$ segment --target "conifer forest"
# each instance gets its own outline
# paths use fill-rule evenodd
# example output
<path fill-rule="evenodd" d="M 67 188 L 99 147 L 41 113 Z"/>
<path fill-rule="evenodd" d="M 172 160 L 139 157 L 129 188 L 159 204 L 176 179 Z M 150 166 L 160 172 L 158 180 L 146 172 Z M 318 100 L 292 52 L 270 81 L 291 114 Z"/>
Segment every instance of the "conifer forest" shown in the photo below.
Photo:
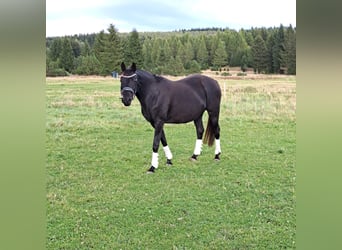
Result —
<path fill-rule="evenodd" d="M 111 23 L 108 28 L 97 33 L 58 37 L 46 37 L 46 76 L 64 76 L 72 74 L 81 75 L 95 75 L 110 76 L 115 72 L 120 73 L 120 63 L 124 61 L 128 65 L 135 61 L 138 68 L 146 70 L 156 74 L 171 75 L 176 76 L 197 73 L 207 69 L 216 70 L 232 67 L 240 67 L 242 72 L 253 69 L 254 73 L 296 75 L 296 28 L 291 26 L 286 27 L 282 25 L 278 27 L 242 29 L 238 31 L 227 28 L 208 28 L 172 31 L 173 32 L 139 32 L 134 29 L 128 33 L 122 33 Z"/>

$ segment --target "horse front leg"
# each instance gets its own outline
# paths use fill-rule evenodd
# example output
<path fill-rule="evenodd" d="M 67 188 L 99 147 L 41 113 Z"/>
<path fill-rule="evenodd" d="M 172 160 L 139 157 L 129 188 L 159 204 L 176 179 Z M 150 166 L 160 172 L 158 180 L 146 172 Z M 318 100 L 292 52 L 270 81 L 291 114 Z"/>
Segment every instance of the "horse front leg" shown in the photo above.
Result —
<path fill-rule="evenodd" d="M 153 151 L 152 154 L 151 166 L 147 171 L 147 173 L 154 173 L 155 171 L 158 167 L 159 163 L 158 159 L 158 155 L 159 143 L 160 143 L 163 131 L 163 127 L 164 123 L 161 121 L 159 121 L 155 123 L 154 122 L 153 126 L 155 130 L 154 132 L 154 136 L 152 150 Z"/>

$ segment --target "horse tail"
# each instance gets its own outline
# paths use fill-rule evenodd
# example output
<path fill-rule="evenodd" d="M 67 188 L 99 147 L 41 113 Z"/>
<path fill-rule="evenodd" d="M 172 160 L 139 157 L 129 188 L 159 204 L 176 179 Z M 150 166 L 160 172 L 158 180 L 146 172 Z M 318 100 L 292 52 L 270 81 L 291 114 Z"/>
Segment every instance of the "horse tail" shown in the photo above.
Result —
<path fill-rule="evenodd" d="M 208 144 L 209 147 L 213 146 L 215 138 L 215 134 L 214 130 L 210 117 L 208 118 L 207 127 L 205 133 L 204 138 L 203 140 L 204 144 Z"/>
<path fill-rule="evenodd" d="M 209 117 L 208 119 L 207 126 L 204 137 L 203 142 L 209 146 L 213 145 L 216 137 L 215 136 L 219 137 L 219 133 L 220 127 L 219 129 L 218 121 L 220 109 L 221 94 L 221 90 L 219 85 L 217 81 L 211 78 L 204 76 L 202 76 L 202 85 L 206 93 L 207 109 Z"/>

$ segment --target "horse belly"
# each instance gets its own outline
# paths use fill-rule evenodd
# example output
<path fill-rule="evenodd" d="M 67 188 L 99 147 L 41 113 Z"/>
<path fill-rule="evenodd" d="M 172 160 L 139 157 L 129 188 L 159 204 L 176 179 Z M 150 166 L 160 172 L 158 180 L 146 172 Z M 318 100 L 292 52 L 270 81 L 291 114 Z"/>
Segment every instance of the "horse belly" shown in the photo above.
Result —
<path fill-rule="evenodd" d="M 167 117 L 167 123 L 185 123 L 196 120 L 197 119 L 202 115 L 204 111 L 206 106 L 204 100 L 199 100 L 199 98 L 195 98 L 190 96 L 188 96 L 184 99 L 180 100 L 175 100 L 171 103 L 169 107 L 169 111 Z"/>

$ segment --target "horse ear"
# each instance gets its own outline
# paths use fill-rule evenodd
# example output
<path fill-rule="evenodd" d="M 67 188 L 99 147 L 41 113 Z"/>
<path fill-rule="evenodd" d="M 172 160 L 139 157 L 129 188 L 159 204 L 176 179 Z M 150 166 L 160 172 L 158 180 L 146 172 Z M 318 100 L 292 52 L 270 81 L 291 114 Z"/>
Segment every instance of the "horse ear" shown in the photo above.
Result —
<path fill-rule="evenodd" d="M 121 64 L 121 68 L 122 72 L 126 70 L 126 67 L 123 61 Z"/>
<path fill-rule="evenodd" d="M 131 68 L 134 73 L 136 70 L 136 65 L 133 61 Z"/>

